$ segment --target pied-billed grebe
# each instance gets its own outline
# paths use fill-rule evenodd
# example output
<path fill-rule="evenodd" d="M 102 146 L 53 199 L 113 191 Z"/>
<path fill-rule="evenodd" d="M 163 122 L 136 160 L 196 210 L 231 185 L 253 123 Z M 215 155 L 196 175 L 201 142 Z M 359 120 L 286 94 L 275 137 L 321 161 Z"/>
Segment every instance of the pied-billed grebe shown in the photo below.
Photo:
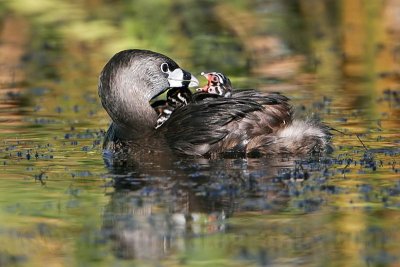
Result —
<path fill-rule="evenodd" d="M 201 88 L 196 89 L 196 91 L 201 92 L 205 92 L 211 94 L 215 94 L 226 97 L 230 97 L 232 94 L 232 87 L 231 82 L 228 77 L 221 73 L 215 72 L 209 72 L 207 73 L 203 72 L 200 74 L 207 78 L 207 85 Z"/>
<path fill-rule="evenodd" d="M 178 64 L 171 59 L 161 54 L 146 50 L 133 50 L 122 51 L 113 56 L 105 66 L 100 76 L 99 85 L 99 94 L 103 106 L 113 120 L 105 138 L 105 147 L 115 150 L 127 145 L 134 145 L 136 150 L 146 146 L 146 151 L 152 150 L 152 146 L 164 145 L 179 154 L 192 155 L 207 155 L 228 152 L 256 153 L 258 155 L 284 153 L 298 155 L 324 152 L 329 144 L 330 135 L 327 128 L 317 122 L 293 119 L 293 113 L 286 97 L 279 94 L 264 93 L 253 90 L 235 90 L 230 97 L 218 97 L 206 98 L 202 101 L 195 101 L 177 108 L 161 126 L 156 129 L 158 115 L 149 102 L 157 96 L 170 88 L 198 86 L 198 80 L 187 72 L 179 68 Z"/>
<path fill-rule="evenodd" d="M 192 101 L 192 94 L 190 90 L 186 87 L 179 87 L 175 88 L 171 88 L 167 93 L 166 100 L 158 100 L 150 105 L 154 108 L 158 115 L 157 123 L 156 124 L 155 129 L 159 128 L 171 115 L 173 111 L 177 108 L 181 106 L 186 105 Z"/>

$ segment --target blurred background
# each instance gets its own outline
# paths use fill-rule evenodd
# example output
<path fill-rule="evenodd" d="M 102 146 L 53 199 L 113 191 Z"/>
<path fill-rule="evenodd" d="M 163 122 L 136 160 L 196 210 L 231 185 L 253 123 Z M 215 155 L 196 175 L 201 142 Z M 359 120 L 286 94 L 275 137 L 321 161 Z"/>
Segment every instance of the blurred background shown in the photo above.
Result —
<path fill-rule="evenodd" d="M 361 0 L 198 0 L 0 0 L 0 266 L 41 266 L 45 260 L 47 266 L 122 266 L 134 263 L 140 266 L 215 266 L 316 265 L 351 266 L 398 265 L 399 236 L 396 227 L 400 204 L 398 179 L 400 110 L 400 0 L 371 1 Z M 163 170 L 150 164 L 144 173 L 133 170 L 109 170 L 102 160 L 102 137 L 111 120 L 102 108 L 97 93 L 98 76 L 103 66 L 115 52 L 130 48 L 149 49 L 168 55 L 182 67 L 198 77 L 201 84 L 205 84 L 199 73 L 203 71 L 221 71 L 230 78 L 235 88 L 255 88 L 265 91 L 280 91 L 291 98 L 298 116 L 318 118 L 346 135 L 335 132 L 333 154 L 318 164 L 303 162 L 295 167 L 254 159 L 176 162 L 173 169 Z M 294 178 L 309 178 L 307 183 L 292 183 Z M 114 184 L 121 177 L 123 190 Z"/>

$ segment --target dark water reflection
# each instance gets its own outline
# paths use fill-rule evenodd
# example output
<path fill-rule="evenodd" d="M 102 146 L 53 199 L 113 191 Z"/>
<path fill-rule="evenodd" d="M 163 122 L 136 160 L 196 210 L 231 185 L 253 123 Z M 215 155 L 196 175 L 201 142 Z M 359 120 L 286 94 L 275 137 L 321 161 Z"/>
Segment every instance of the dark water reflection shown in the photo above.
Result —
<path fill-rule="evenodd" d="M 154 165 L 137 173 L 134 169 L 122 175 L 121 169 L 110 171 L 119 173 L 111 176 L 114 190 L 103 216 L 102 235 L 111 240 L 113 252 L 123 259 L 156 260 L 167 259 L 178 252 L 177 261 L 183 264 L 187 261 L 208 261 L 210 256 L 216 263 L 223 257 L 225 264 L 254 263 L 258 265 L 279 264 L 298 265 L 323 264 L 327 261 L 335 261 L 338 265 L 361 261 L 365 264 L 379 262 L 393 263 L 398 260 L 396 253 L 390 253 L 384 248 L 389 244 L 394 245 L 391 235 L 396 232 L 396 226 L 376 221 L 378 215 L 394 221 L 400 193 L 399 182 L 388 186 L 371 184 L 346 177 L 355 171 L 366 177 L 373 172 L 380 172 L 389 166 L 375 158 L 381 151 L 367 152 L 361 149 L 359 159 L 351 158 L 347 155 L 305 160 L 283 158 L 267 159 L 188 159 L 175 161 L 172 168 L 166 170 Z M 212 253 L 213 249 L 219 251 L 215 259 Z M 351 255 L 358 252 L 357 258 Z M 399 151 L 391 151 L 398 155 Z M 190 253 L 201 254 L 195 256 Z"/>
<path fill-rule="evenodd" d="M 400 200 L 399 155 L 399 106 L 399 41 L 400 32 L 397 13 L 400 9 L 400 1 L 218 1 L 39 1 L 35 6 L 30 0 L 0 1 L 0 266 L 68 266 L 311 266 L 383 266 L 399 264 L 400 237 L 398 231 Z M 206 70 L 225 71 L 237 88 L 256 87 L 262 90 L 281 91 L 291 98 L 299 117 L 318 117 L 334 128 L 333 153 L 322 158 L 177 158 L 154 151 L 142 159 L 133 159 L 130 163 L 116 162 L 100 147 L 110 120 L 98 101 L 97 92 L 98 72 L 113 53 L 129 47 L 147 48 L 162 52 L 177 60 L 182 67 L 196 73 Z"/>
<path fill-rule="evenodd" d="M 116 189 L 111 195 L 111 199 L 105 210 L 103 229 L 113 241 L 115 253 L 124 258 L 149 259 L 158 259 L 166 257 L 174 250 L 184 250 L 192 238 L 200 238 L 211 235 L 217 235 L 229 232 L 228 219 L 238 214 L 249 212 L 263 212 L 274 213 L 288 208 L 291 192 L 290 183 L 308 178 L 308 174 L 292 166 L 294 162 L 288 162 L 286 158 L 281 161 L 266 159 L 195 159 L 191 160 L 180 160 L 173 163 L 174 167 L 167 170 L 158 170 L 157 166 L 152 166 L 148 169 L 151 174 L 140 173 L 133 171 L 123 175 L 119 173 L 113 177 L 113 185 Z M 314 204 L 307 204 L 307 209 L 313 208 Z M 161 176 L 154 175 L 158 172 Z"/>

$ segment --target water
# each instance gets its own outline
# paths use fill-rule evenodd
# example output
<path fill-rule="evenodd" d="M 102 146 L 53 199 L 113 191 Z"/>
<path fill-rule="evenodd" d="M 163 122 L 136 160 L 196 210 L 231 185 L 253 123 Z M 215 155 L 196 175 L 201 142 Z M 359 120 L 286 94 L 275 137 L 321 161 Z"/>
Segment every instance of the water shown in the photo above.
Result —
<path fill-rule="evenodd" d="M 398 224 L 400 201 L 399 156 L 399 24 L 395 14 L 400 8 L 400 1 L 373 2 L 353 1 L 253 1 L 246 3 L 238 1 L 132 1 L 119 2 L 101 1 L 28 1 L 0 1 L 0 69 L 0 222 L 0 266 L 82 266 L 377 266 L 396 265 L 400 263 Z M 97 80 L 100 70 L 114 52 L 130 47 L 148 48 L 167 54 L 192 73 L 210 70 L 225 72 L 237 88 L 256 87 L 262 90 L 280 91 L 291 98 L 299 116 L 317 117 L 339 131 L 334 133 L 332 154 L 318 159 L 294 158 L 161 159 L 143 162 L 138 166 L 111 167 L 104 163 L 101 146 L 103 135 L 110 122 L 97 97 Z"/>

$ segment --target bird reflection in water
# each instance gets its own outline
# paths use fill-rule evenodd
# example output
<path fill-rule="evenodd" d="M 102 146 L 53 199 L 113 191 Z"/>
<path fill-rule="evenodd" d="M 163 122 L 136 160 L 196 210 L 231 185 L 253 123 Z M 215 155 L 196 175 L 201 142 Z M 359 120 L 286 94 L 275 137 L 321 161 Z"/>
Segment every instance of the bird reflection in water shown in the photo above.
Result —
<path fill-rule="evenodd" d="M 244 158 L 220 158 L 216 159 L 196 158 L 187 159 L 177 158 L 160 158 L 153 155 L 153 160 L 142 162 L 137 161 L 128 163 L 125 158 L 119 165 L 114 158 L 113 165 L 108 162 L 110 173 L 113 183 L 114 190 L 110 195 L 110 201 L 105 209 L 103 221 L 103 232 L 112 243 L 115 255 L 121 258 L 145 260 L 157 260 L 167 257 L 171 251 L 184 251 L 190 239 L 217 233 L 224 233 L 229 231 L 227 220 L 231 216 L 249 211 L 271 212 L 285 208 L 289 198 L 287 186 L 283 180 L 296 170 L 299 170 L 292 159 Z"/>

